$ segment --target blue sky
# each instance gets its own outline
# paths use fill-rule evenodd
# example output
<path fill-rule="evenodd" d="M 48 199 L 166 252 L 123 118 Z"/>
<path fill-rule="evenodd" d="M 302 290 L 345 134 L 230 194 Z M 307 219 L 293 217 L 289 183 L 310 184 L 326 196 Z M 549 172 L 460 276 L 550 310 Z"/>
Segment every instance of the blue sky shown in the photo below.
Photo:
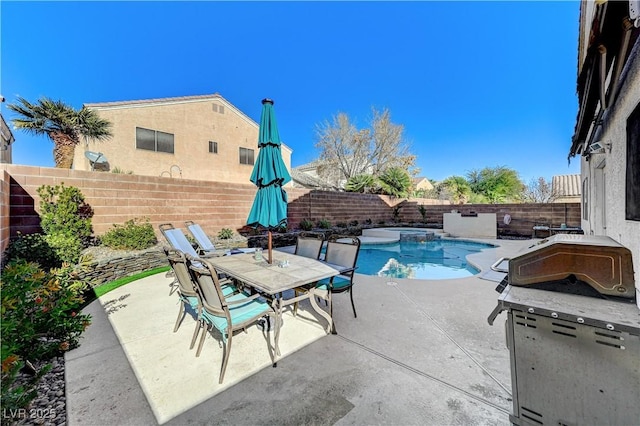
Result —
<path fill-rule="evenodd" d="M 517 171 L 525 183 L 540 176 L 550 179 L 553 175 L 579 173 L 579 160 L 566 164 L 577 111 L 576 80 L 579 1 L 443 2 L 23 2 L 1 1 L 1 61 L 0 90 L 6 101 L 1 110 L 8 122 L 13 117 L 5 104 L 15 102 L 18 95 L 35 102 L 41 96 L 59 99 L 77 108 L 90 103 L 219 93 L 258 123 L 263 97 L 275 99 L 275 111 L 283 141 L 293 149 L 292 163 L 294 167 L 317 158 L 315 126 L 339 112 L 346 112 L 360 128 L 366 127 L 373 107 L 390 109 L 393 122 L 403 125 L 422 176 L 438 180 L 486 167 L 507 166 Z M 13 162 L 17 164 L 53 166 L 52 143 L 45 137 L 31 137 L 16 129 Z"/>

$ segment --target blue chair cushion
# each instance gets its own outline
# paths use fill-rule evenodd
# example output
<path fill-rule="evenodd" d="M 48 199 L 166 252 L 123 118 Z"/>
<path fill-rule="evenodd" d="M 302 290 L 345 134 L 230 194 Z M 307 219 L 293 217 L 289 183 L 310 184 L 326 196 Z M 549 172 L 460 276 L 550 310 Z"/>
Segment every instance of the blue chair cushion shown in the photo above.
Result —
<path fill-rule="evenodd" d="M 264 299 L 253 299 L 241 304 L 240 303 L 229 306 L 232 325 L 246 321 L 260 316 L 267 313 L 270 309 L 270 307 Z M 203 315 L 204 320 L 216 327 L 223 335 L 223 338 L 226 342 L 226 337 L 225 333 L 228 327 L 227 318 L 213 315 L 205 310 L 202 315 Z M 227 299 L 228 302 L 241 300 L 248 297 L 241 293 L 240 293 Z"/>
<path fill-rule="evenodd" d="M 338 276 L 333 278 L 333 290 L 341 290 L 351 286 L 351 280 L 349 279 Z M 324 290 L 328 290 L 330 281 L 330 279 L 324 279 L 319 281 L 316 287 Z"/>
<path fill-rule="evenodd" d="M 181 294 L 180 298 L 184 303 L 190 306 L 195 310 L 197 310 L 198 305 L 198 301 L 197 297 L 193 296 L 182 296 Z"/>

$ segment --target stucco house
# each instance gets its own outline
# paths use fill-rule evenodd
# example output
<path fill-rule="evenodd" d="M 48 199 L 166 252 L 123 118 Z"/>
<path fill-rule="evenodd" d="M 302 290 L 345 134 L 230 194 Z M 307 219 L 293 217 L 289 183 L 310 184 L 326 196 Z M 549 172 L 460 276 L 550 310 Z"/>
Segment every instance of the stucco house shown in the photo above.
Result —
<path fill-rule="evenodd" d="M 113 137 L 105 142 L 87 140 L 75 148 L 73 168 L 79 170 L 97 170 L 131 172 L 137 175 L 159 176 L 225 182 L 248 182 L 258 153 L 257 147 L 259 124 L 249 117 L 220 95 L 216 94 L 206 95 L 99 103 L 88 103 L 83 105 L 95 111 L 103 118 L 111 122 Z M 285 164 L 290 171 L 292 150 L 283 143 L 281 152 Z M 262 109 L 258 99 L 255 109 Z M 96 159 L 99 152 L 102 156 Z"/>
<path fill-rule="evenodd" d="M 578 90 L 579 110 L 568 158 L 578 157 L 581 165 L 582 205 L 582 228 L 586 234 L 607 235 L 632 251 L 636 289 L 640 290 L 640 41 L 640 5 L 638 1 L 581 1 L 578 61 Z"/>
<path fill-rule="evenodd" d="M 415 190 L 424 190 L 426 191 L 434 189 L 433 185 L 427 178 L 423 177 L 414 177 L 416 178 L 412 178 L 412 180 L 413 186 Z"/>
<path fill-rule="evenodd" d="M 12 163 L 12 145 L 15 140 L 10 128 L 6 122 L 2 114 L 0 114 L 0 163 Z"/>
<path fill-rule="evenodd" d="M 555 196 L 553 200 L 554 203 L 561 203 L 580 202 L 581 198 L 581 193 L 580 174 L 572 174 L 568 175 L 556 175 L 552 177 L 552 192 Z"/>

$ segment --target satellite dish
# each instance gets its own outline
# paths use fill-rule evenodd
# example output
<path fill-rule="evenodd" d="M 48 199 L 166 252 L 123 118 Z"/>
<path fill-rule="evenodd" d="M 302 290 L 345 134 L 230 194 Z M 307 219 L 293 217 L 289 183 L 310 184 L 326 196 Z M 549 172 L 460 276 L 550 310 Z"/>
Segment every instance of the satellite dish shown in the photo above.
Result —
<path fill-rule="evenodd" d="M 94 171 L 96 163 L 97 164 L 106 164 L 108 161 L 102 152 L 85 151 L 84 156 L 90 161 L 91 165 L 91 170 Z"/>

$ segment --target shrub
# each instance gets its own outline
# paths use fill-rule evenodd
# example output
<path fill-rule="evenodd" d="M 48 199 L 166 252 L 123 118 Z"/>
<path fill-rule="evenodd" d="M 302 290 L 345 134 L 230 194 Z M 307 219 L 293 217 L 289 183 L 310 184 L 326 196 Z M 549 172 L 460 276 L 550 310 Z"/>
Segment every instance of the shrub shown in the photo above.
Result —
<path fill-rule="evenodd" d="M 115 249 L 125 249 L 142 250 L 153 246 L 158 242 L 152 226 L 146 218 L 143 223 L 141 219 L 136 218 L 127 221 L 122 225 L 113 224 L 113 229 L 110 230 L 101 237 L 102 244 Z"/>
<path fill-rule="evenodd" d="M 44 185 L 38 188 L 37 192 L 41 198 L 41 225 L 45 234 L 50 234 L 62 232 L 76 235 L 82 239 L 91 237 L 91 217 L 93 213 L 89 205 L 85 202 L 84 197 L 80 190 L 74 187 L 67 187 L 63 184 L 55 186 Z"/>
<path fill-rule="evenodd" d="M 401 205 L 397 205 L 393 207 L 393 219 L 396 223 L 397 222 L 399 221 L 400 211 L 402 207 Z"/>
<path fill-rule="evenodd" d="M 63 232 L 56 232 L 45 235 L 44 239 L 49 246 L 54 250 L 56 254 L 62 261 L 74 264 L 78 262 L 83 249 L 83 245 L 80 239 L 73 235 Z"/>
<path fill-rule="evenodd" d="M 398 167 L 390 167 L 379 177 L 379 181 L 383 193 L 396 197 L 407 197 L 410 191 L 412 183 L 411 177 L 407 171 Z"/>
<path fill-rule="evenodd" d="M 116 166 L 113 168 L 112 168 L 111 172 L 115 174 L 125 174 L 132 175 L 133 173 L 134 172 L 130 170 L 126 171 Z"/>
<path fill-rule="evenodd" d="M 38 188 L 37 192 L 41 198 L 40 212 L 41 225 L 45 234 L 45 240 L 62 261 L 73 263 L 77 262 L 83 247 L 91 235 L 91 217 L 93 213 L 89 205 L 85 202 L 84 197 L 80 190 L 74 187 L 65 187 L 64 183 L 56 186 L 45 185 Z"/>
<path fill-rule="evenodd" d="M 66 264 L 47 273 L 37 263 L 18 260 L 9 263 L 0 276 L 2 322 L 0 326 L 2 337 L 1 351 L 2 369 L 1 375 L 2 383 L 1 397 L 4 413 L 27 407 L 36 395 L 38 382 L 51 369 L 50 365 L 45 365 L 32 377 L 16 382 L 17 374 L 28 360 L 45 360 L 78 346 L 78 338 L 90 323 L 90 316 L 77 313 L 83 300 L 81 294 L 89 286 L 84 282 L 77 280 L 73 268 Z M 12 420 L 3 416 L 3 424 Z"/>
<path fill-rule="evenodd" d="M 71 265 L 65 264 L 60 268 L 52 269 L 48 272 L 43 271 L 38 264 L 21 260 L 8 264 L 1 273 L 2 288 L 1 299 L 2 320 L 1 327 L 3 345 L 11 348 L 12 353 L 24 359 L 45 360 L 78 346 L 78 337 L 90 323 L 90 316 L 78 313 L 83 301 L 82 294 L 89 286 L 86 282 L 77 279 L 77 274 Z"/>
<path fill-rule="evenodd" d="M 336 227 L 341 228 L 347 228 L 348 226 L 349 225 L 345 222 L 337 222 L 336 225 Z"/>
<path fill-rule="evenodd" d="M 303 219 L 300 223 L 300 228 L 305 231 L 310 231 L 313 229 L 314 225 L 314 224 L 311 220 L 307 219 Z"/>
<path fill-rule="evenodd" d="M 17 381 L 18 372 L 24 367 L 25 363 L 19 356 L 15 355 L 10 347 L 3 342 L 2 345 L 1 395 L 3 415 L 2 418 L 2 425 L 14 424 L 20 409 L 27 408 L 32 400 L 37 396 L 38 384 L 40 380 L 51 368 L 50 363 L 44 366 L 32 376 L 25 376 L 22 380 Z"/>
<path fill-rule="evenodd" d="M 357 225 L 359 224 L 358 220 L 353 220 L 349 222 L 349 225 L 353 227 L 359 226 Z"/>
<path fill-rule="evenodd" d="M 418 209 L 422 217 L 422 220 L 425 224 L 427 221 L 427 209 L 423 206 L 425 205 L 419 205 Z"/>
<path fill-rule="evenodd" d="M 234 234 L 233 230 L 228 228 L 222 228 L 218 233 L 217 237 L 220 239 L 229 239 L 233 238 Z"/>
<path fill-rule="evenodd" d="M 378 181 L 373 175 L 367 174 L 361 174 L 349 178 L 345 185 L 345 191 L 349 192 L 370 193 L 378 191 L 380 186 Z"/>
<path fill-rule="evenodd" d="M 45 239 L 45 235 L 39 233 L 29 234 L 23 234 L 19 233 L 9 244 L 5 253 L 5 262 L 8 263 L 18 260 L 23 260 L 38 263 L 42 269 L 47 270 L 62 266 L 62 261 L 53 248 L 49 245 Z"/>
<path fill-rule="evenodd" d="M 322 229 L 327 229 L 331 228 L 331 224 L 329 220 L 325 219 L 321 219 L 318 223 L 318 227 Z"/>

